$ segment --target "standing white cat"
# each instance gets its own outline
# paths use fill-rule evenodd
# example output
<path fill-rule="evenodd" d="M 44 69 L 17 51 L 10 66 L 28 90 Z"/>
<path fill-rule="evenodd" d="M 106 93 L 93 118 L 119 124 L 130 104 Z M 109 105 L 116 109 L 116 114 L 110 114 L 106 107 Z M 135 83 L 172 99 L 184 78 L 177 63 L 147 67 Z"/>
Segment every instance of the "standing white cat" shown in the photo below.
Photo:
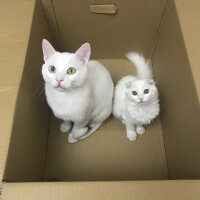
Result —
<path fill-rule="evenodd" d="M 112 111 L 113 86 L 113 82 L 107 69 L 103 65 L 96 61 L 89 61 L 91 51 L 89 43 L 84 44 L 74 53 L 61 53 L 56 51 L 48 41 L 44 39 L 42 44 L 43 53 L 45 62 L 42 67 L 42 74 L 45 81 L 45 91 L 48 103 L 56 117 L 61 119 L 64 121 L 60 126 L 60 132 L 67 132 L 72 128 L 71 132 L 68 137 L 68 142 L 72 143 L 76 142 L 80 139 L 84 139 L 90 135 L 100 127 L 104 120 L 108 118 Z"/>
<path fill-rule="evenodd" d="M 153 75 L 152 70 L 149 63 L 145 61 L 144 57 L 137 53 L 128 53 L 127 58 L 133 63 L 134 63 L 137 69 L 137 76 L 127 76 L 122 78 L 117 84 L 115 89 L 113 109 L 113 113 L 115 117 L 119 119 L 125 124 L 126 128 L 127 136 L 130 141 L 135 141 L 137 137 L 137 134 L 142 134 L 145 132 L 145 128 L 142 126 L 149 124 L 159 113 L 160 109 L 158 95 L 158 91 L 156 87 L 153 79 Z"/>

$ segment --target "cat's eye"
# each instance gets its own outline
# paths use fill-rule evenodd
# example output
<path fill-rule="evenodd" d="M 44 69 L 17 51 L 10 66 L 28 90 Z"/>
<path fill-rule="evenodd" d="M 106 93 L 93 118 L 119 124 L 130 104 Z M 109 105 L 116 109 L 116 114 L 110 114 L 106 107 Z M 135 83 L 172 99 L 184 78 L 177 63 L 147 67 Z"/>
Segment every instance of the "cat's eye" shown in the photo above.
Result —
<path fill-rule="evenodd" d="M 55 73 L 56 71 L 56 67 L 52 65 L 48 67 L 49 72 L 51 73 Z"/>
<path fill-rule="evenodd" d="M 137 92 L 136 91 L 132 91 L 132 93 L 135 97 L 137 94 Z"/>
<path fill-rule="evenodd" d="M 145 89 L 144 92 L 144 94 L 148 94 L 149 93 L 149 89 Z"/>
<path fill-rule="evenodd" d="M 72 67 L 69 67 L 67 71 L 67 74 L 72 75 L 76 73 L 76 69 Z"/>

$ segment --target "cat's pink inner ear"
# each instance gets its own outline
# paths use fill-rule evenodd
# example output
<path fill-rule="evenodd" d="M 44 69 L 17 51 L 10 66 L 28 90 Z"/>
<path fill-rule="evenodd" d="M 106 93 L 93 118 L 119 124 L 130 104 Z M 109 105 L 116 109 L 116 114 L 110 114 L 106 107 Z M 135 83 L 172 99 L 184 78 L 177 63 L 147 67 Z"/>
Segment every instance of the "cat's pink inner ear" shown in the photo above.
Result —
<path fill-rule="evenodd" d="M 153 79 L 149 79 L 147 80 L 148 84 L 153 85 L 155 85 L 155 81 Z"/>
<path fill-rule="evenodd" d="M 44 61 L 45 61 L 56 52 L 52 45 L 45 39 L 44 38 L 42 42 L 42 46 Z"/>
<path fill-rule="evenodd" d="M 126 87 L 129 88 L 131 87 L 132 83 L 133 82 L 129 81 L 125 83 Z"/>
<path fill-rule="evenodd" d="M 83 44 L 76 52 L 75 55 L 82 61 L 83 61 L 84 64 L 86 64 L 89 60 L 91 52 L 90 44 L 88 43 Z"/>

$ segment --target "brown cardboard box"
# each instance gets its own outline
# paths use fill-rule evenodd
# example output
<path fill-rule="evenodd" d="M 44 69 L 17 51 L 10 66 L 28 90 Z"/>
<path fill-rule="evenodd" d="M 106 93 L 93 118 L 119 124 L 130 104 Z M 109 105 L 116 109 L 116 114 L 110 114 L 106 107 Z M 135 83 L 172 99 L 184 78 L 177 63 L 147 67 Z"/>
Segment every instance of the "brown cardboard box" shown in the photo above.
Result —
<path fill-rule="evenodd" d="M 0 0 L 0 58 L 1 64 L 0 87 L 0 120 L 1 124 L 0 141 L 0 176 L 3 183 L 2 200 L 35 199 L 124 199 L 147 200 L 188 199 L 193 200 L 200 199 L 200 162 L 199 156 L 200 148 L 200 110 L 199 106 L 200 96 L 200 20 L 199 16 L 200 8 L 200 0 L 188 0 L 94 0 L 87 1 L 57 0 L 14 0 L 10 1 Z M 42 38 L 50 39 L 58 51 L 74 51 L 84 42 L 90 42 L 92 47 L 92 58 L 97 59 L 105 65 L 111 73 L 115 84 L 123 75 L 135 73 L 134 68 L 124 57 L 125 53 L 132 50 L 141 52 L 152 61 L 161 99 L 161 115 L 147 129 L 146 134 L 140 136 L 136 142 L 129 142 L 125 135 L 125 130 L 120 121 L 110 117 L 97 132 L 87 139 L 75 144 L 67 144 L 67 135 L 59 133 L 59 120 L 55 119 L 47 106 L 42 85 L 41 67 L 43 62 L 41 47 Z M 91 5 L 105 5 L 98 12 L 104 13 L 92 13 Z"/>

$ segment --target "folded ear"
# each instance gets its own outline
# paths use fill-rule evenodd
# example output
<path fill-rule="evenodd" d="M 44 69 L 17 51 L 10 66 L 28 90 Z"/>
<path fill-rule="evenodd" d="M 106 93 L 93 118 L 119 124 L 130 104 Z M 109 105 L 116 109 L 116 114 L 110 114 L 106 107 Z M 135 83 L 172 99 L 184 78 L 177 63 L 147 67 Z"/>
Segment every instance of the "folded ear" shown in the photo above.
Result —
<path fill-rule="evenodd" d="M 90 44 L 88 43 L 83 44 L 76 52 L 75 54 L 82 62 L 83 60 L 84 65 L 85 63 L 86 65 L 89 60 L 91 52 Z"/>
<path fill-rule="evenodd" d="M 43 39 L 42 44 L 43 56 L 45 62 L 51 55 L 52 55 L 56 52 L 52 45 L 45 39 Z"/>
<path fill-rule="evenodd" d="M 132 84 L 132 83 L 133 82 L 129 81 L 125 83 L 126 87 L 126 88 L 130 88 Z"/>
<path fill-rule="evenodd" d="M 155 85 L 155 81 L 153 79 L 149 79 L 148 78 L 147 83 L 151 85 Z"/>

